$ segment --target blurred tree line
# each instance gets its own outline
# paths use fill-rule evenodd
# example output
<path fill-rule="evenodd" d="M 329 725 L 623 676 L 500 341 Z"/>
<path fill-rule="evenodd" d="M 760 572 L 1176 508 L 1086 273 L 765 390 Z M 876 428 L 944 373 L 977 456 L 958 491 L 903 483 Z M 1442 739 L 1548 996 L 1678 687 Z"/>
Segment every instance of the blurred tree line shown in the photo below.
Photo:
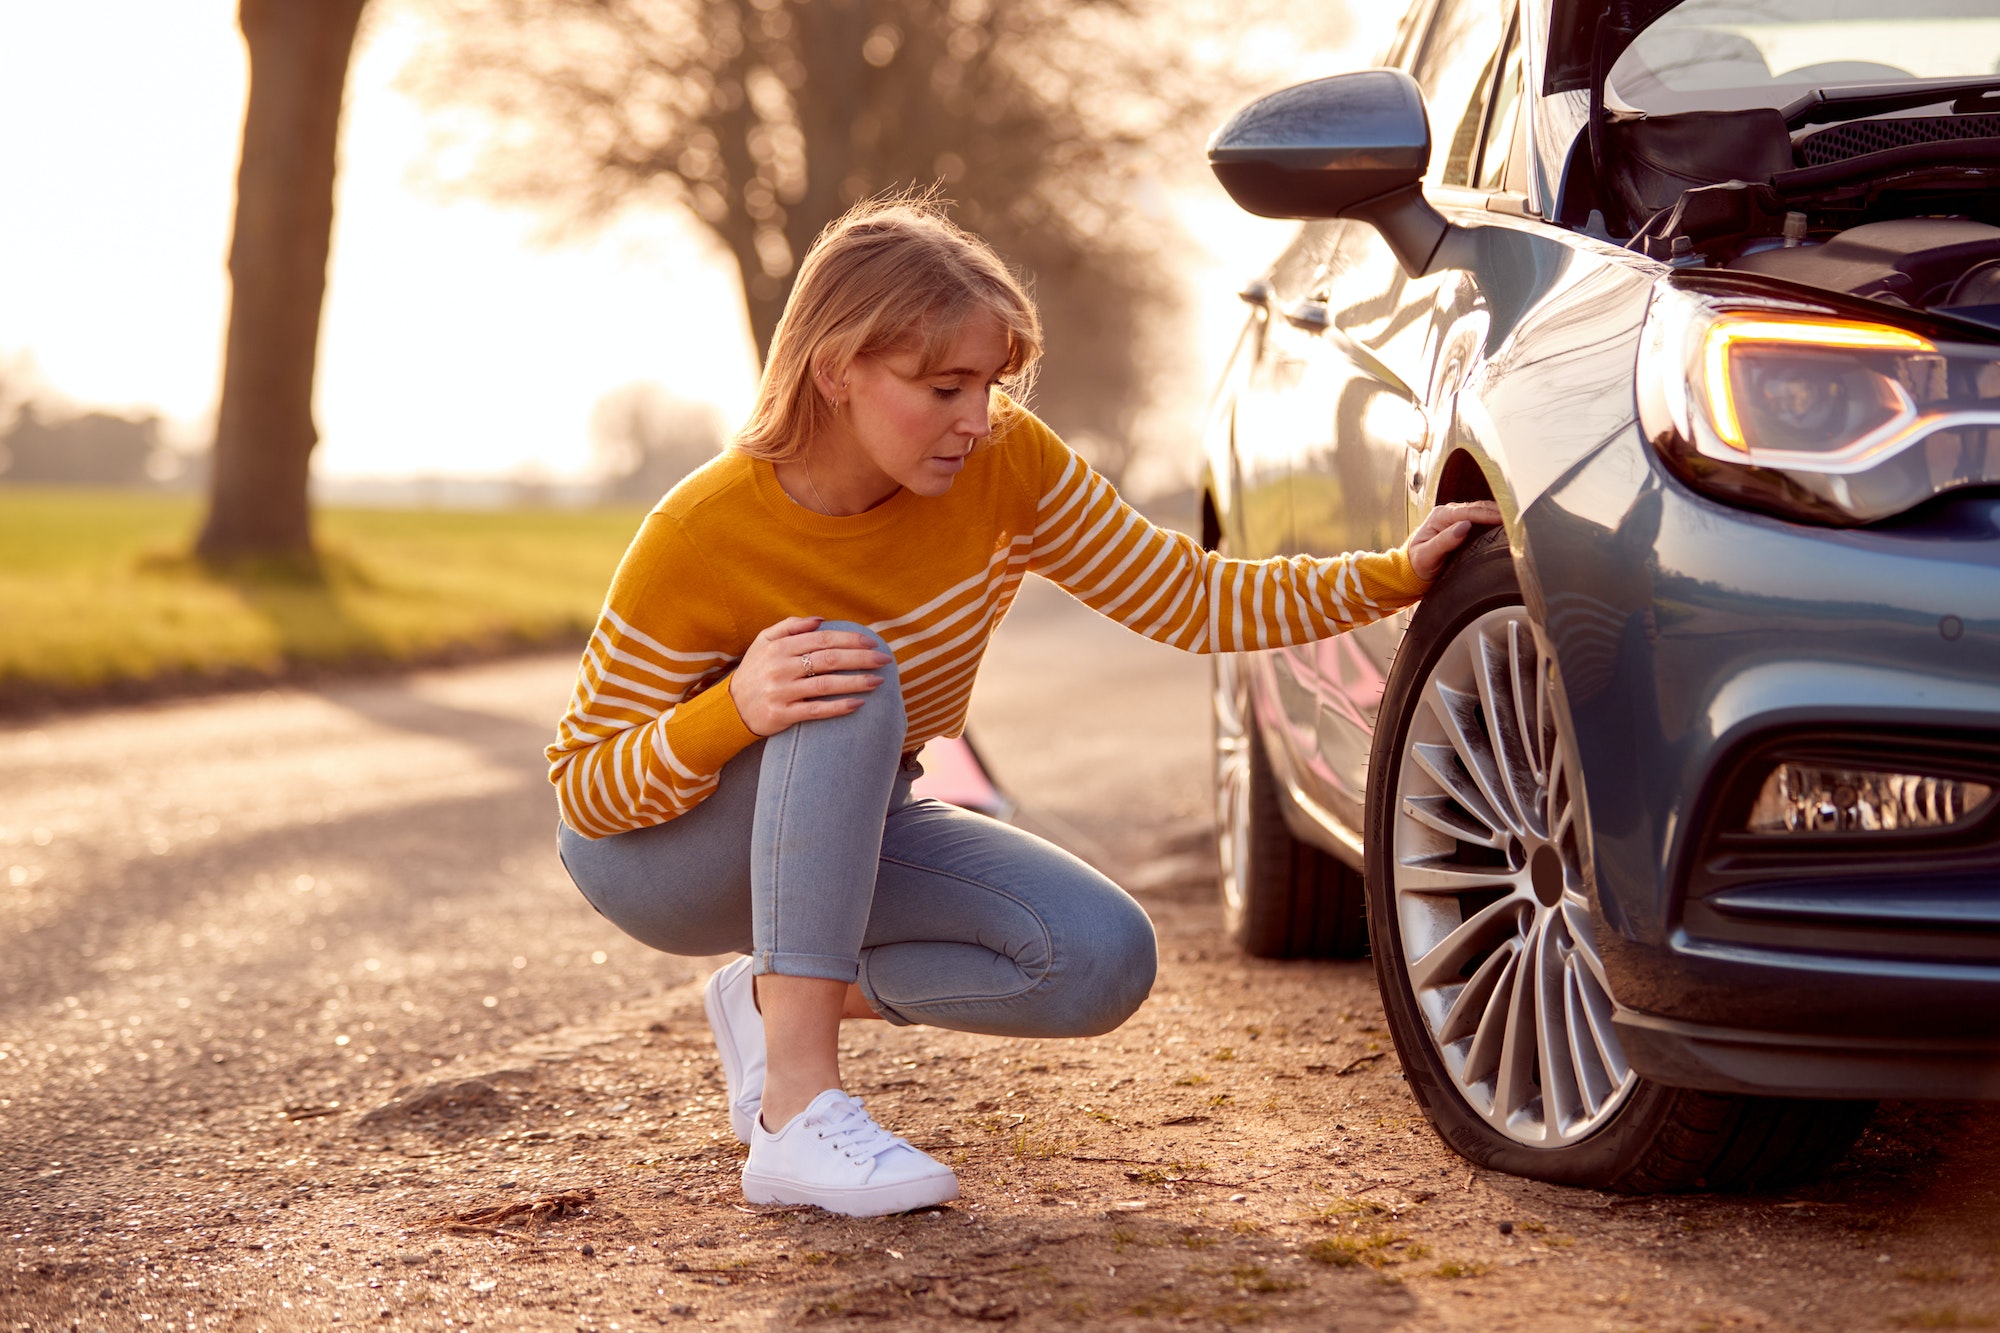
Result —
<path fill-rule="evenodd" d="M 604 396 L 594 407 L 590 424 L 593 450 L 600 475 L 604 478 L 601 494 L 608 501 L 651 506 L 680 479 L 719 453 L 727 438 L 726 428 L 715 406 L 668 393 L 649 383 L 627 385 Z"/>
<path fill-rule="evenodd" d="M 1247 90 L 1228 37 L 1263 0 L 1186 0 L 1168 9 L 1134 0 L 429 0 L 440 34 L 410 74 L 434 106 L 476 112 L 475 190 L 588 225 L 634 203 L 668 201 L 698 220 L 735 264 L 757 348 L 767 347 L 800 257 L 820 230 L 854 201 L 890 190 L 942 188 L 963 225 L 985 236 L 1032 281 L 1047 325 L 1049 355 L 1035 406 L 1116 482 L 1135 452 L 1132 424 L 1156 373 L 1185 373 L 1185 353 L 1164 340 L 1174 302 L 1162 259 L 1170 223 L 1159 178 L 1189 161 L 1201 131 Z M 312 355 L 323 294 L 341 88 L 365 0 L 241 0 L 239 18 L 252 62 L 230 271 L 234 286 L 210 515 L 198 546 L 206 556 L 312 551 L 304 479 L 316 435 L 311 418 Z M 623 424 L 598 430 L 641 489 L 665 474 L 631 454 L 632 441 L 665 438 L 658 409 L 614 402 L 602 410 Z"/>
<path fill-rule="evenodd" d="M 153 415 L 132 418 L 99 411 L 44 417 L 41 407 L 28 403 L 0 435 L 0 484 L 62 484 L 133 488 L 157 486 L 183 481 L 193 460 L 167 447 L 161 439 L 160 419 Z"/>
<path fill-rule="evenodd" d="M 75 412 L 41 401 L 25 386 L 33 377 L 15 366 L 0 365 L 0 484 L 81 485 L 125 488 L 170 487 L 185 489 L 200 485 L 206 477 L 206 457 L 173 448 L 163 439 L 161 419 L 155 414 L 128 416 L 102 411 Z"/>

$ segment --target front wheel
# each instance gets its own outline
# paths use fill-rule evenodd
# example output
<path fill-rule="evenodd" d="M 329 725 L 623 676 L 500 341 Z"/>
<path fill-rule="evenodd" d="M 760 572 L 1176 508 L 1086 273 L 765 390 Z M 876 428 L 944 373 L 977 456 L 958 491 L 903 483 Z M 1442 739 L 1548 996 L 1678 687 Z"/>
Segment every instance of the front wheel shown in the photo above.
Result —
<path fill-rule="evenodd" d="M 1865 1125 L 1873 1104 L 1724 1096 L 1652 1085 L 1631 1070 L 1612 1022 L 1613 1004 L 1594 938 L 1583 808 L 1551 663 L 1520 595 L 1509 551 L 1497 529 L 1469 545 L 1421 607 L 1388 678 L 1368 786 L 1367 871 L 1377 974 L 1399 1056 L 1412 1090 L 1439 1132 L 1457 1152 L 1485 1166 L 1559 1183 L 1646 1192 L 1696 1188 L 1753 1188 L 1812 1174 L 1842 1154 Z"/>

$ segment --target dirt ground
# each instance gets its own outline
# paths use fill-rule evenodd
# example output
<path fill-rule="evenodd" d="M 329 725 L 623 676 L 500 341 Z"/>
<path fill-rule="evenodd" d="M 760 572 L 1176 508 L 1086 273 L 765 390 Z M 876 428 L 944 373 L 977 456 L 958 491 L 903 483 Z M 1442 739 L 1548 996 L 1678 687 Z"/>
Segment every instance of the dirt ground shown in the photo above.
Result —
<path fill-rule="evenodd" d="M 844 1043 L 849 1085 L 885 1123 L 958 1167 L 964 1193 L 951 1207 L 873 1222 L 744 1205 L 699 983 L 716 960 L 666 959 L 618 936 L 567 890 L 549 844 L 551 808 L 534 751 L 567 690 L 568 663 L 543 659 L 341 687 L 46 719 L 0 730 L 0 1328 L 30 1329 L 636 1329 L 663 1325 L 913 1327 L 953 1323 L 1140 1328 L 1825 1330 L 2000 1327 L 2000 1107 L 1895 1105 L 1827 1180 L 1774 1197 L 1630 1199 L 1540 1185 L 1472 1169 L 1431 1134 L 1401 1081 L 1366 964 L 1265 964 L 1236 957 L 1217 937 L 1206 806 L 1204 669 L 1038 592 L 1006 629 L 981 686 L 974 724 L 1028 823 L 1096 860 L 1136 892 L 1159 928 L 1163 971 L 1149 1003 L 1118 1033 L 1088 1042 L 1021 1042 L 856 1023 Z"/>

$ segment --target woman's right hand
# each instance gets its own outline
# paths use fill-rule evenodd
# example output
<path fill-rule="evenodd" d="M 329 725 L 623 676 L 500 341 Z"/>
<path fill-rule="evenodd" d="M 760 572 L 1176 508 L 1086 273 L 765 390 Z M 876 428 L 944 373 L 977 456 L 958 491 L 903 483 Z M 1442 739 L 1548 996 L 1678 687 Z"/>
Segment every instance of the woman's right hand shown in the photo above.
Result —
<path fill-rule="evenodd" d="M 757 736 L 769 737 L 801 721 L 839 716 L 856 711 L 865 701 L 859 697 L 881 685 L 883 677 L 867 673 L 894 660 L 876 647 L 874 639 L 853 631 L 820 631 L 824 617 L 794 617 L 778 622 L 757 635 L 729 680 L 728 688 L 744 724 Z"/>

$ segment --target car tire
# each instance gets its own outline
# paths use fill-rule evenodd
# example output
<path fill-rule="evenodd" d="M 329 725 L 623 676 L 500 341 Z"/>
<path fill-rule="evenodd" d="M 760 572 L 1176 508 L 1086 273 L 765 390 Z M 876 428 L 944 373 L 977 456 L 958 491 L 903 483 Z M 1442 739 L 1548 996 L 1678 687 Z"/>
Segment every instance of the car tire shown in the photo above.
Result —
<path fill-rule="evenodd" d="M 1367 951 L 1365 896 L 1361 874 L 1326 853 L 1292 836 L 1279 803 L 1284 799 L 1264 745 L 1248 686 L 1244 656 L 1220 653 L 1211 658 L 1217 845 L 1225 934 L 1246 953 L 1262 958 L 1358 957 Z"/>
<path fill-rule="evenodd" d="M 1638 1193 L 1765 1188 L 1812 1176 L 1843 1154 L 1865 1127 L 1874 1104 L 1723 1095 L 1664 1087 L 1638 1077 L 1626 1063 L 1610 1018 L 1613 1008 L 1595 946 L 1584 807 L 1566 776 L 1571 759 L 1553 670 L 1522 599 L 1509 548 L 1497 528 L 1465 547 L 1420 606 L 1387 680 L 1369 778 L 1366 838 L 1369 918 L 1378 980 L 1402 1069 L 1419 1104 L 1449 1147 L 1479 1165 L 1550 1182 Z"/>

